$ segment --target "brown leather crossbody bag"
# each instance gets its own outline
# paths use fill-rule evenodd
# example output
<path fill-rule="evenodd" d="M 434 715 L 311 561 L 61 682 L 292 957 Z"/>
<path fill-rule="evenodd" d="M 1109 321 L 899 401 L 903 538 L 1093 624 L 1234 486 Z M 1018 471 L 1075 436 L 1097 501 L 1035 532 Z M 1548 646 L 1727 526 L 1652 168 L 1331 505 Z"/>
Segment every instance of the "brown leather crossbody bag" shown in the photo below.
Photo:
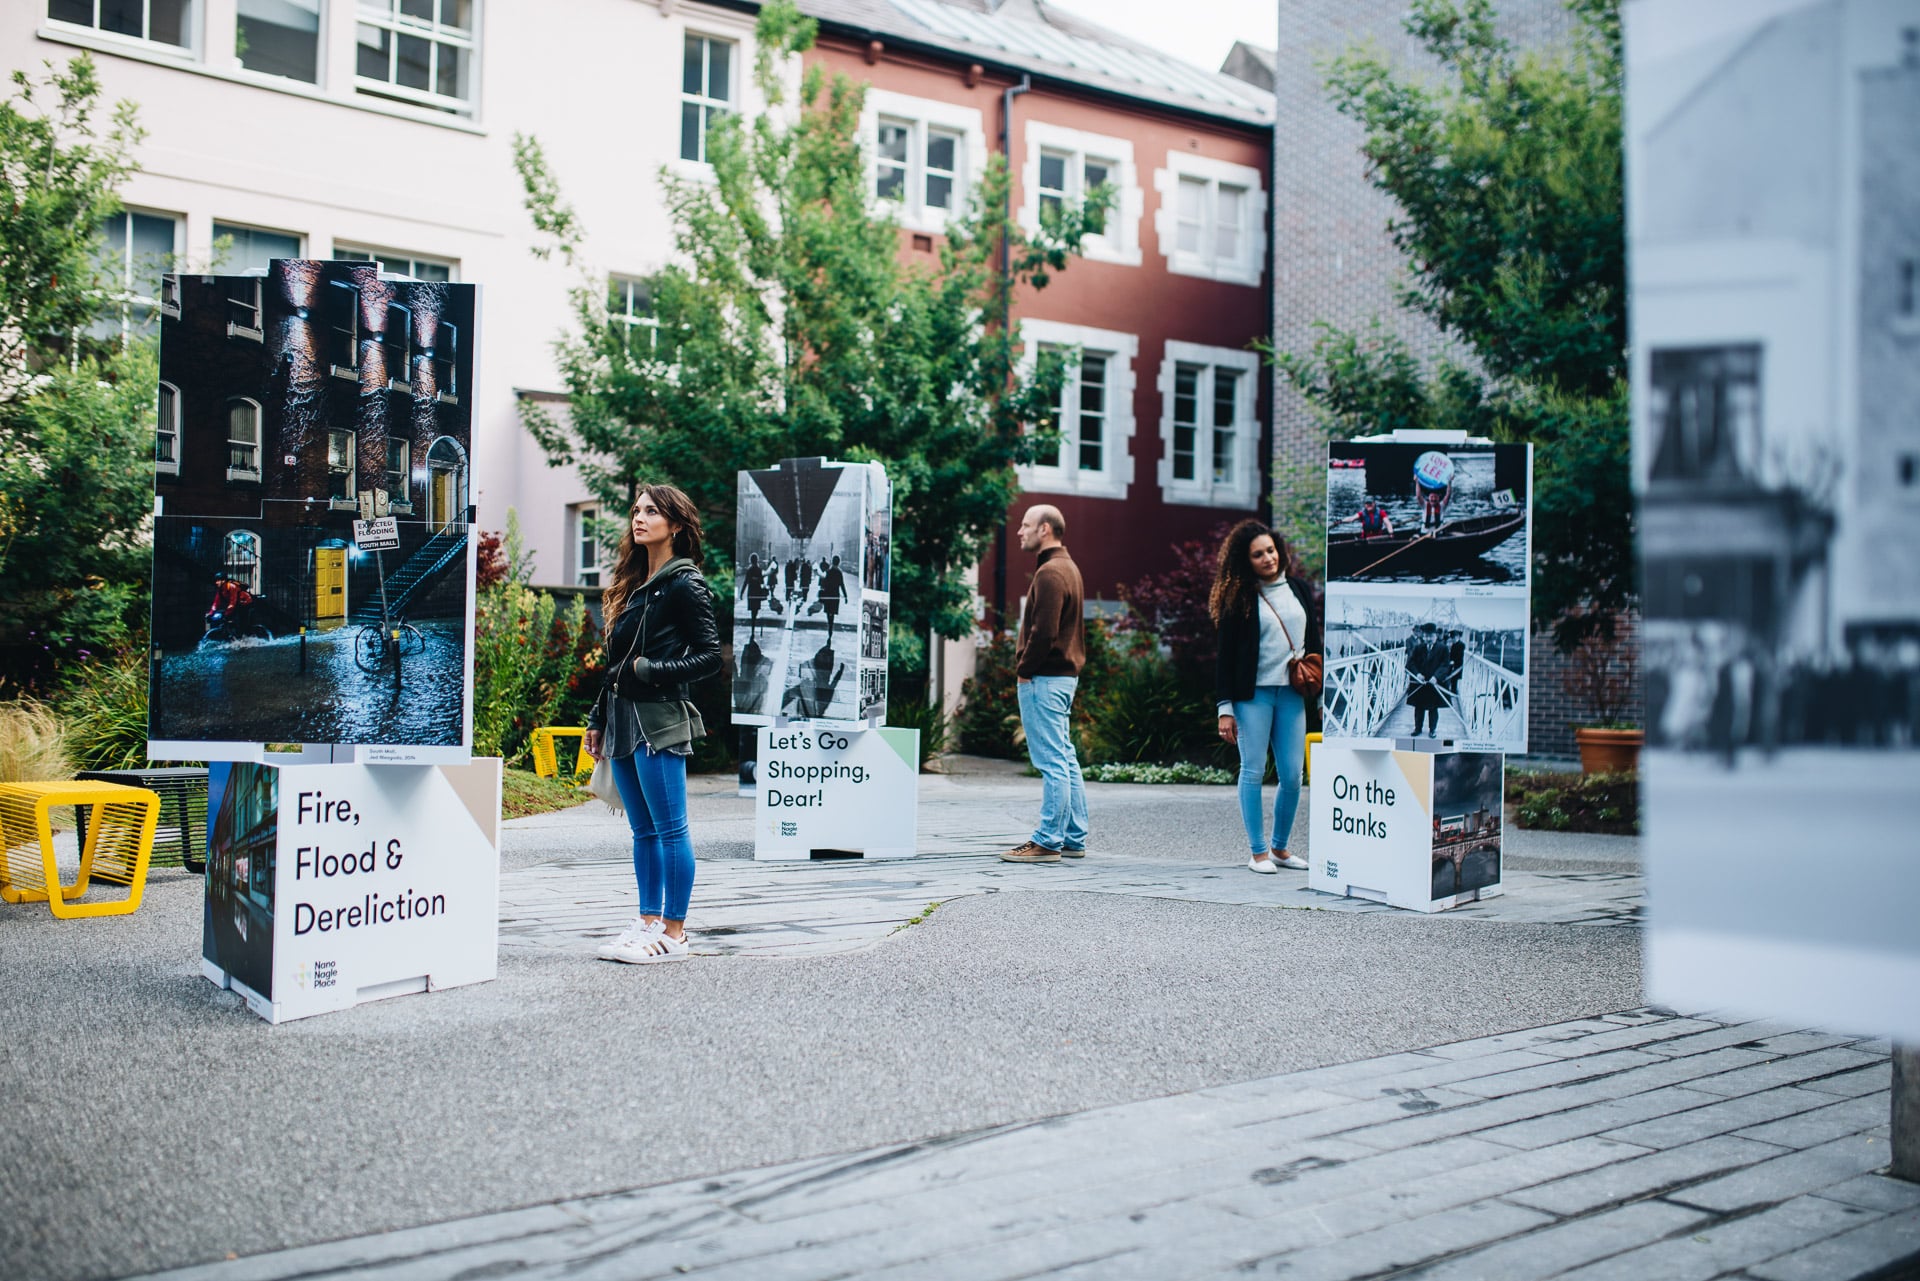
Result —
<path fill-rule="evenodd" d="M 1317 699 L 1321 694 L 1324 683 L 1324 659 L 1320 653 L 1301 653 L 1278 609 L 1256 588 L 1259 598 L 1280 624 L 1293 654 L 1289 659 L 1287 668 L 1290 687 L 1304 698 Z"/>

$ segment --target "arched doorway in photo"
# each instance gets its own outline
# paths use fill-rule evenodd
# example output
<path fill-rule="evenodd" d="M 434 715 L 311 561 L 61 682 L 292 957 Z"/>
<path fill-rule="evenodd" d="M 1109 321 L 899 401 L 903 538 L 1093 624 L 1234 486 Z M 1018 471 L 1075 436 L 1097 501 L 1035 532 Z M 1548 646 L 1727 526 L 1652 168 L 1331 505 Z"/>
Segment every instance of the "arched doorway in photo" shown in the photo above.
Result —
<path fill-rule="evenodd" d="M 436 535 L 455 525 L 464 525 L 468 501 L 468 466 L 466 453 L 459 443 L 450 437 L 442 436 L 433 441 L 428 453 L 428 529 Z"/>

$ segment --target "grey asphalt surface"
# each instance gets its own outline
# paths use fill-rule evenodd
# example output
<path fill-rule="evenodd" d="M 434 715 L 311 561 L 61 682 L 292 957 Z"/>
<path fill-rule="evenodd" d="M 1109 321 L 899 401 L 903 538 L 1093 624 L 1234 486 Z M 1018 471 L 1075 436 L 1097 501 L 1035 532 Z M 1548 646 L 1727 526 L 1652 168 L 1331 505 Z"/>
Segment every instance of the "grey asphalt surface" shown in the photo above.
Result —
<path fill-rule="evenodd" d="M 875 948 L 849 956 L 779 960 L 715 957 L 655 968 L 622 967 L 527 949 L 502 952 L 500 980 L 270 1028 L 198 974 L 199 878 L 168 870 L 150 879 L 145 906 L 133 916 L 60 923 L 33 906 L 0 910 L 0 968 L 8 1003 L 0 1075 L 10 1119 L 0 1130 L 0 1276 L 22 1280 L 109 1277 L 1072 1111 L 1632 1007 L 1640 1003 L 1639 939 L 1634 931 L 1236 907 L 1080 893 L 1003 894 L 956 900 Z M 1219 821 L 1223 791 L 1191 798 L 1110 796 L 1103 839 L 1221 855 L 1192 825 Z M 695 797 L 695 832 L 718 854 L 742 803 L 724 796 Z M 513 830 L 506 866 L 571 854 L 537 823 Z M 997 806 L 996 785 L 983 782 L 976 804 Z"/>

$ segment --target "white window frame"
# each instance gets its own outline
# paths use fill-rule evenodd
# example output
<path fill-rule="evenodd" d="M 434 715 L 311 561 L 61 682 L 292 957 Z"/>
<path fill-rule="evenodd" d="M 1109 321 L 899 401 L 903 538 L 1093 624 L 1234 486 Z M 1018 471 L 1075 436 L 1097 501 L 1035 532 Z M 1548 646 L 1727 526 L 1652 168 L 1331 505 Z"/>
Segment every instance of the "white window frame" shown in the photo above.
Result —
<path fill-rule="evenodd" d="M 377 248 L 357 243 L 346 243 L 335 241 L 332 258 L 337 261 L 374 261 L 382 276 L 404 276 L 409 279 L 420 280 L 414 268 L 423 265 L 445 268 L 448 274 L 446 284 L 459 281 L 459 264 L 457 260 L 439 258 L 429 255 Z M 440 283 L 437 277 L 431 279 L 428 283 Z"/>
<path fill-rule="evenodd" d="M 137 306 L 147 306 L 160 314 L 176 318 L 180 316 L 177 278 L 163 270 L 158 297 L 148 297 L 135 292 L 135 267 L 131 218 L 135 216 L 163 219 L 172 224 L 172 246 L 168 254 L 176 261 L 181 253 L 181 241 L 185 220 L 183 215 L 163 211 L 127 207 L 112 216 L 127 219 L 125 244 L 115 265 L 116 277 L 107 300 L 117 311 L 122 342 L 130 340 L 133 326 L 133 309 Z"/>
<path fill-rule="evenodd" d="M 706 138 L 715 114 L 738 114 L 740 110 L 745 43 L 737 37 L 688 27 L 683 33 L 679 66 L 683 74 L 686 42 L 697 40 L 711 44 L 723 44 L 730 48 L 730 67 L 728 77 L 728 98 L 716 98 L 707 95 L 711 85 L 711 51 L 703 52 L 701 93 L 697 94 L 686 93 L 683 77 L 676 98 L 678 109 L 674 123 L 675 141 L 673 153 L 681 163 L 709 170 Z M 698 136 L 698 156 L 689 157 L 681 153 L 684 112 L 687 104 L 703 108 L 702 126 Z"/>
<path fill-rule="evenodd" d="M 180 471 L 181 451 L 181 410 L 179 389 L 175 384 L 161 379 L 158 385 L 156 408 L 156 434 L 155 471 L 161 474 L 178 475 Z M 172 459 L 161 459 L 159 443 L 170 436 Z"/>
<path fill-rule="evenodd" d="M 357 511 L 358 507 L 358 454 L 358 431 L 349 429 L 329 428 L 323 438 L 323 443 L 326 450 L 327 487 L 331 492 L 332 486 L 331 476 L 336 473 L 332 465 L 332 441 L 335 434 L 344 435 L 347 439 L 345 476 L 347 493 L 343 498 L 328 493 L 329 510 Z"/>
<path fill-rule="evenodd" d="M 96 39 L 119 42 L 145 50 L 164 51 L 170 58 L 198 58 L 201 44 L 202 0 L 187 0 L 183 17 L 185 43 L 177 45 L 142 35 L 136 36 L 106 30 L 99 26 L 99 0 L 93 0 L 94 20 L 91 24 L 72 22 L 51 17 L 44 0 L 33 0 L 50 27 L 62 31 L 83 32 Z M 151 0 L 142 0 L 143 30 L 151 30 Z"/>
<path fill-rule="evenodd" d="M 610 322 L 621 326 L 624 350 L 631 356 L 633 342 L 639 330 L 647 330 L 649 338 L 644 360 L 658 356 L 659 322 L 654 316 L 635 310 L 636 292 L 646 287 L 646 281 L 643 277 L 610 272 L 607 281 L 608 318 Z M 612 306 L 615 287 L 621 290 L 622 307 L 617 310 Z"/>
<path fill-rule="evenodd" d="M 251 303 L 232 296 L 233 285 L 229 284 L 226 302 L 229 309 L 229 318 L 225 326 L 226 337 L 259 343 L 264 342 L 263 297 L 263 278 L 253 276 L 250 280 L 252 291 Z M 247 324 L 230 318 L 237 313 L 232 309 L 246 309 L 252 312 L 252 324 Z"/>
<path fill-rule="evenodd" d="M 356 93 L 414 104 L 470 119 L 477 113 L 480 96 L 481 31 L 484 23 L 484 0 L 473 0 L 470 29 L 464 30 L 435 21 L 427 22 L 400 14 L 396 3 L 383 15 L 365 9 L 365 0 L 355 0 L 354 20 L 356 28 L 352 82 Z M 467 56 L 468 97 L 463 98 L 401 85 L 397 80 L 398 41 L 401 36 L 423 39 L 433 46 L 433 67 L 437 69 L 441 46 L 466 50 Z M 388 79 L 378 79 L 360 74 L 358 28 L 363 26 L 389 32 Z M 429 83 L 438 78 L 430 70 Z"/>
<path fill-rule="evenodd" d="M 286 81 L 312 91 L 323 90 L 328 78 L 328 46 L 331 36 L 330 27 L 333 17 L 330 11 L 336 2 L 354 6 L 357 0 L 318 0 L 317 29 L 315 36 L 315 78 L 309 81 L 245 66 L 238 48 L 239 25 L 240 17 L 237 4 L 232 7 L 235 37 L 234 58 L 239 74 L 265 82 Z M 226 7 L 233 0 L 222 0 L 222 9 Z"/>
<path fill-rule="evenodd" d="M 225 476 L 228 481 L 258 482 L 263 478 L 260 466 L 263 447 L 263 416 L 261 403 L 249 397 L 229 397 L 226 402 L 227 419 L 226 434 L 228 454 Z M 239 440 L 233 435 L 232 414 L 236 406 L 248 406 L 252 412 L 253 441 L 249 442 Z M 233 451 L 236 445 L 248 446 L 253 452 L 254 467 L 250 468 L 234 466 Z"/>
<path fill-rule="evenodd" d="M 899 226 L 908 230 L 932 234 L 944 234 L 950 220 L 964 217 L 978 170 L 988 152 L 983 115 L 977 108 L 877 89 L 867 90 L 859 129 L 865 155 L 868 199 L 875 209 L 893 209 Z M 904 200 L 881 199 L 876 193 L 879 173 L 878 134 L 882 120 L 909 128 L 908 158 Z M 958 140 L 951 210 L 925 204 L 928 133 L 935 130 L 956 135 Z"/>
<path fill-rule="evenodd" d="M 594 528 L 600 518 L 600 504 L 591 502 L 574 505 L 573 509 L 572 532 L 573 536 L 572 577 L 574 584 L 587 587 L 601 587 L 601 575 L 605 568 L 602 559 L 604 550 L 598 542 Z"/>
<path fill-rule="evenodd" d="M 1154 172 L 1154 188 L 1161 198 L 1154 222 L 1160 250 L 1170 273 L 1253 287 L 1260 286 L 1266 254 L 1268 196 L 1257 168 L 1197 155 L 1169 152 L 1167 167 Z M 1240 188 L 1245 192 L 1237 231 L 1238 251 L 1224 259 L 1213 251 L 1218 190 L 1222 185 Z M 1206 184 L 1202 216 L 1202 246 L 1197 252 L 1179 249 L 1179 189 L 1183 178 Z"/>
<path fill-rule="evenodd" d="M 1105 231 L 1085 238 L 1081 256 L 1090 261 L 1138 267 L 1143 262 L 1139 234 L 1144 202 L 1131 140 L 1095 134 L 1039 121 L 1029 121 L 1025 126 L 1026 155 L 1020 173 L 1022 197 L 1018 223 L 1030 234 L 1038 232 L 1040 224 L 1040 167 L 1043 152 L 1063 153 L 1068 157 L 1067 198 L 1077 203 L 1085 199 L 1084 172 L 1087 159 L 1102 160 L 1114 168 L 1110 181 L 1115 190 L 1115 201 L 1108 211 Z"/>
<path fill-rule="evenodd" d="M 233 222 L 222 219 L 215 221 L 213 228 L 213 239 L 217 241 L 222 235 L 239 232 L 253 232 L 290 239 L 294 242 L 290 258 L 302 258 L 306 255 L 307 239 L 304 233 L 293 232 L 282 229 Z M 264 264 L 258 268 L 227 267 L 224 274 L 239 275 L 257 269 L 263 277 L 266 269 Z"/>
<path fill-rule="evenodd" d="M 1258 505 L 1261 475 L 1258 462 L 1260 423 L 1257 417 L 1259 358 L 1255 352 L 1170 340 L 1166 344 L 1157 379 L 1161 408 L 1160 433 L 1162 445 L 1157 478 L 1167 503 L 1250 510 Z M 1174 476 L 1175 414 L 1175 387 L 1179 365 L 1202 366 L 1198 388 L 1194 478 L 1180 479 Z M 1225 368 L 1235 371 L 1232 481 L 1214 481 L 1214 371 Z"/>
<path fill-rule="evenodd" d="M 1131 444 L 1136 428 L 1134 404 L 1139 339 L 1137 335 L 1045 320 L 1025 319 L 1020 322 L 1024 370 L 1030 375 L 1042 346 L 1051 348 L 1072 347 L 1108 357 L 1107 398 L 1103 466 L 1098 472 L 1045 464 L 1028 464 L 1017 469 L 1022 489 L 1034 493 L 1052 493 L 1126 499 L 1135 474 Z M 1061 434 L 1063 455 L 1078 449 L 1077 432 L 1063 422 Z M 1076 400 L 1079 377 L 1077 368 L 1070 368 L 1062 397 Z"/>

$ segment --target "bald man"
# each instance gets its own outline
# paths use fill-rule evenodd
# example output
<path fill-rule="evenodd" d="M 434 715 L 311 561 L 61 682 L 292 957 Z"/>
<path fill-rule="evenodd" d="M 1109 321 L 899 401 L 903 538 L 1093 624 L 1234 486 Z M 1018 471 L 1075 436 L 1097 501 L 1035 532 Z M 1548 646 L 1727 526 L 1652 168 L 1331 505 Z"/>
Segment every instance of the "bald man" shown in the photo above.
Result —
<path fill-rule="evenodd" d="M 1088 815 L 1083 780 L 1068 725 L 1079 673 L 1085 660 L 1082 579 L 1064 544 L 1065 519 L 1055 506 L 1040 504 L 1029 508 L 1017 530 L 1022 550 L 1038 553 L 1038 565 L 1028 591 L 1016 651 L 1018 701 L 1030 759 L 1044 780 L 1040 820 L 1031 840 L 1000 855 L 1005 862 L 1038 863 L 1085 857 Z"/>

